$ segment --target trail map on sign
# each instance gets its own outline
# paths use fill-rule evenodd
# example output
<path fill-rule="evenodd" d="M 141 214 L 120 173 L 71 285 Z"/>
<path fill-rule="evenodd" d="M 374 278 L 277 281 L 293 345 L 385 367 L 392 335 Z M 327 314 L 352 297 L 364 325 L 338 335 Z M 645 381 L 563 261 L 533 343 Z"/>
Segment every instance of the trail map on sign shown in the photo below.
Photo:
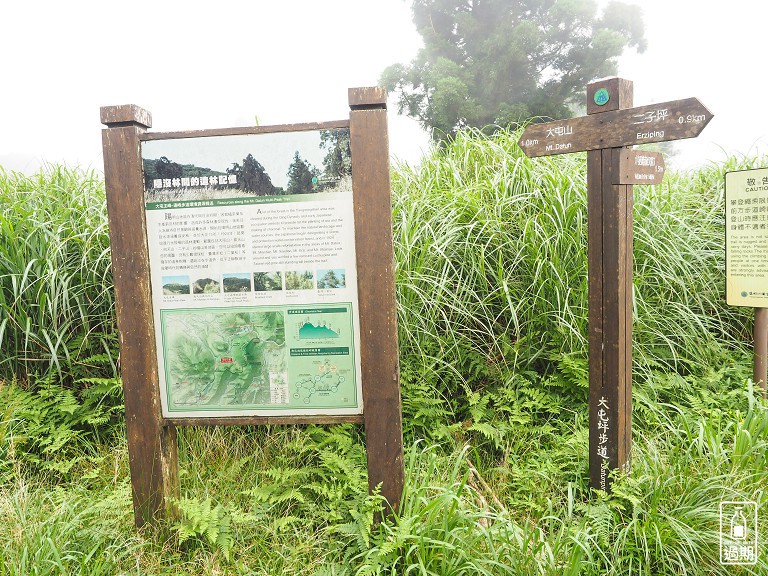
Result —
<path fill-rule="evenodd" d="M 183 309 L 162 310 L 161 325 L 166 372 L 167 404 L 171 412 L 222 410 L 234 408 L 270 410 L 286 408 L 289 404 L 301 409 L 355 407 L 357 400 L 350 305 L 306 308 L 283 307 Z"/>
<path fill-rule="evenodd" d="M 162 313 L 163 331 L 166 343 L 170 409 L 184 407 L 224 407 L 242 405 L 270 405 L 273 388 L 287 389 L 286 350 L 283 317 L 280 312 L 237 312 L 173 310 Z"/>

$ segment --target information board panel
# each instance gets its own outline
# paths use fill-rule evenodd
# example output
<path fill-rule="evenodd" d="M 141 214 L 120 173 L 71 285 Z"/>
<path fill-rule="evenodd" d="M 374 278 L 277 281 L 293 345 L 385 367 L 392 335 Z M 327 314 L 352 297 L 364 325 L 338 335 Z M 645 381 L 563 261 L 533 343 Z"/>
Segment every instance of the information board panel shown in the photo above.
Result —
<path fill-rule="evenodd" d="M 728 305 L 762 308 L 768 308 L 768 168 L 726 172 L 725 179 L 726 297 Z"/>
<path fill-rule="evenodd" d="M 344 127 L 267 133 L 202 136 L 146 140 L 141 144 L 153 311 L 159 370 L 160 395 L 163 417 L 214 417 L 292 415 L 349 415 L 363 412 L 354 223 L 349 129 Z"/>

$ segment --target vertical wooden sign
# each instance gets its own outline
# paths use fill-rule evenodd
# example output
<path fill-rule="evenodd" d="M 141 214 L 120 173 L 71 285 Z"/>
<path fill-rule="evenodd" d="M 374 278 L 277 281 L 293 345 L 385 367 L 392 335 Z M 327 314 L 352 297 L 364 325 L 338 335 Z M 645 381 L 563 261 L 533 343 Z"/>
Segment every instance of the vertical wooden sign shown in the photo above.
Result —
<path fill-rule="evenodd" d="M 632 301 L 632 223 L 633 189 L 631 185 L 616 184 L 619 175 L 615 173 L 624 148 L 614 147 L 587 152 L 589 314 L 589 327 L 590 485 L 607 491 L 609 487 L 609 471 L 628 466 L 631 446 Z M 614 78 L 587 85 L 587 114 L 596 115 L 615 110 L 632 108 L 633 92 L 632 82 Z"/>
<path fill-rule="evenodd" d="M 366 334 L 366 345 L 362 348 L 363 392 L 369 484 L 371 491 L 381 482 L 381 493 L 394 509 L 398 507 L 404 483 L 402 432 L 402 412 L 399 379 L 399 362 L 395 292 L 389 157 L 386 103 L 386 92 L 382 87 L 349 89 L 351 151 L 355 213 L 355 240 L 357 248 L 361 336 Z"/>
<path fill-rule="evenodd" d="M 753 381 L 762 387 L 763 394 L 763 398 L 768 398 L 768 308 L 755 308 L 755 314 L 753 330 L 754 352 Z"/>
<path fill-rule="evenodd" d="M 695 97 L 633 108 L 633 86 L 629 80 L 610 78 L 589 84 L 587 88 L 587 116 L 529 125 L 522 135 L 518 144 L 529 157 L 587 151 L 589 313 L 589 403 L 590 425 L 589 439 L 590 487 L 610 491 L 610 472 L 629 467 L 631 448 L 632 309 L 633 271 L 632 246 L 633 183 L 659 184 L 664 171 L 663 161 L 658 154 L 635 151 L 628 148 L 634 145 L 675 140 L 697 136 L 714 116 Z"/>
<path fill-rule="evenodd" d="M 102 108 L 105 173 L 119 329 L 136 526 L 173 513 L 172 502 L 179 495 L 176 426 L 197 425 L 365 423 L 370 488 L 379 487 L 393 510 L 399 505 L 404 479 L 386 107 L 386 92 L 379 88 L 349 89 L 350 120 L 310 124 L 165 133 L 149 132 L 150 113 L 132 105 Z M 298 152 L 315 155 L 333 145 L 336 175 L 314 169 Z M 187 367 L 179 350 L 198 349 L 197 360 Z M 186 159 L 182 164 L 167 159 L 166 150 Z M 275 186 L 253 149 L 279 182 Z"/>

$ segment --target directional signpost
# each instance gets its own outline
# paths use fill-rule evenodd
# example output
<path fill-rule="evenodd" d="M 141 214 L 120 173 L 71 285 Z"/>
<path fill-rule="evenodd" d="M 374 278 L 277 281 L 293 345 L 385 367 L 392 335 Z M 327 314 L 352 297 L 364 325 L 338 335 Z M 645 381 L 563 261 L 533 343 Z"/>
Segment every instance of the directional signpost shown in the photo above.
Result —
<path fill-rule="evenodd" d="M 527 156 L 532 157 L 587 151 L 589 295 L 589 414 L 590 486 L 609 492 L 611 470 L 628 468 L 631 440 L 632 245 L 632 224 L 633 184 L 659 184 L 665 168 L 660 154 L 628 149 L 634 145 L 677 140 L 697 136 L 714 116 L 696 97 L 633 108 L 633 87 L 631 81 L 618 78 L 610 78 L 587 85 L 587 116 L 527 126 L 519 142 Z"/>
<path fill-rule="evenodd" d="M 519 142 L 527 156 L 532 157 L 637 145 L 683 139 L 697 136 L 713 116 L 696 97 L 636 108 L 618 109 L 607 108 L 613 103 L 613 97 L 603 105 L 606 109 L 589 111 L 587 116 L 528 126 Z"/>

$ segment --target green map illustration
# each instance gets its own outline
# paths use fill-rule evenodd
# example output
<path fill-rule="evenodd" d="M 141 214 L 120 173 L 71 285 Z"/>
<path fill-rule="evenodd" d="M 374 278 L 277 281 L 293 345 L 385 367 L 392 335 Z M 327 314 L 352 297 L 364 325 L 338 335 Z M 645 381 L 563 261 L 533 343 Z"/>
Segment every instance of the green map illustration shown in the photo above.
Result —
<path fill-rule="evenodd" d="M 354 407 L 358 401 L 356 389 L 351 318 L 351 305 L 296 310 L 285 306 L 191 309 L 167 309 L 161 311 L 166 393 L 169 412 L 258 409 L 283 410 L 323 407 L 339 408 Z"/>
<path fill-rule="evenodd" d="M 161 316 L 166 360 L 166 382 L 169 398 L 169 408 L 186 407 L 204 407 L 217 409 L 234 406 L 246 406 L 270 404 L 270 384 L 281 378 L 286 381 L 286 349 L 283 313 L 278 311 L 255 312 L 210 309 L 206 310 L 164 310 Z"/>

